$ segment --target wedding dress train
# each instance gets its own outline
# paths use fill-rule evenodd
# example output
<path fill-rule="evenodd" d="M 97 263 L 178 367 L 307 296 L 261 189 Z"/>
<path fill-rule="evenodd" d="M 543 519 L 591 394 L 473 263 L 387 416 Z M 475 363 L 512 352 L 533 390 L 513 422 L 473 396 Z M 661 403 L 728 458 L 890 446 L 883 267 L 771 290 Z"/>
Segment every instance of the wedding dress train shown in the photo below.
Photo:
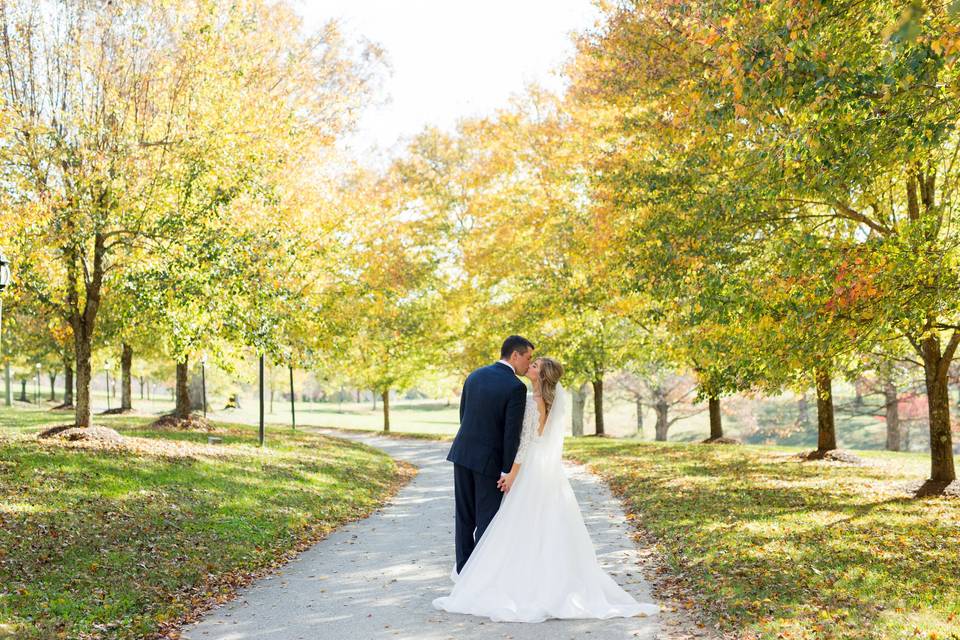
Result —
<path fill-rule="evenodd" d="M 559 385 L 556 398 L 541 435 L 537 434 L 539 425 L 538 406 L 532 396 L 528 396 L 517 462 L 521 465 L 514 483 L 459 575 L 454 567 L 450 577 L 456 582 L 449 596 L 437 598 L 432 603 L 438 609 L 487 617 L 495 621 L 540 622 L 550 618 L 609 618 L 656 614 L 659 610 L 658 605 L 638 602 L 618 585 L 599 565 L 576 499 L 561 462 L 568 396 Z"/>

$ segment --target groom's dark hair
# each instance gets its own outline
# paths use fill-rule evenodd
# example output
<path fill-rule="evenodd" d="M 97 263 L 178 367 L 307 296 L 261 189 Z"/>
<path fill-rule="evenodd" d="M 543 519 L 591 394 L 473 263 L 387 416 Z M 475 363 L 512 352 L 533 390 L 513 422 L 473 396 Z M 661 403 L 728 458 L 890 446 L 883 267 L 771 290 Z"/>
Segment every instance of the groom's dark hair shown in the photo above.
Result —
<path fill-rule="evenodd" d="M 525 353 L 529 349 L 535 349 L 534 345 L 530 341 L 523 337 L 518 335 L 510 335 L 504 342 L 501 348 L 501 358 L 505 360 L 509 359 L 513 352 Z"/>

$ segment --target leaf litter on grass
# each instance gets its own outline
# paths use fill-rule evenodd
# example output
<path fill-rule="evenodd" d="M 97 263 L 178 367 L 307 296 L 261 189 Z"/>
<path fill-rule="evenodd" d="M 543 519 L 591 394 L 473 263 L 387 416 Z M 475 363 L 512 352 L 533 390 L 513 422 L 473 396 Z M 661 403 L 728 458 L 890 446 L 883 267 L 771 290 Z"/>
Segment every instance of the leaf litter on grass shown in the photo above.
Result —
<path fill-rule="evenodd" d="M 686 445 L 573 440 L 567 446 L 568 455 L 600 473 L 623 500 L 631 521 L 654 538 L 674 579 L 693 594 L 696 602 L 724 629 L 746 637 L 771 638 L 864 639 L 960 635 L 960 585 L 954 577 L 960 574 L 960 502 L 948 496 L 918 499 L 904 487 L 922 477 L 923 468 L 911 458 L 891 456 L 857 465 L 828 461 L 802 462 L 775 449 L 755 447 L 732 448 Z"/>

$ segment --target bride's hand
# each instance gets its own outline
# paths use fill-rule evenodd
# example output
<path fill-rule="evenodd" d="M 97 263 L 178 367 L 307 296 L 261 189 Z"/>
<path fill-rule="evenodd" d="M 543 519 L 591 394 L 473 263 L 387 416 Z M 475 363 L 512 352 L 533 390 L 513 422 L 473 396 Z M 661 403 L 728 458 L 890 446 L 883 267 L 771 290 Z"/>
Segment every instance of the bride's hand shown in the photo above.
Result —
<path fill-rule="evenodd" d="M 516 477 L 516 472 L 512 471 L 511 473 L 502 476 L 498 482 L 498 486 L 504 494 L 508 493 Z"/>

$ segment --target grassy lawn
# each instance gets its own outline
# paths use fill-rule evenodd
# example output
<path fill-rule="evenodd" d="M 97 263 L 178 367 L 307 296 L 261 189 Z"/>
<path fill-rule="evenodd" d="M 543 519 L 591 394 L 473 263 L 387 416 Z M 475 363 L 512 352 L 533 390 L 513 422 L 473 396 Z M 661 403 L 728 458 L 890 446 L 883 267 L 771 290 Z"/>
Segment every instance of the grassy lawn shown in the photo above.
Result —
<path fill-rule="evenodd" d="M 815 448 L 817 437 L 814 406 L 806 423 L 798 424 L 797 401 L 790 393 L 782 396 L 753 399 L 733 397 L 724 401 L 724 426 L 726 434 L 749 444 L 766 445 L 791 445 Z M 871 396 L 866 399 L 864 407 L 854 408 L 853 387 L 839 381 L 834 391 L 836 405 L 839 443 L 842 448 L 883 450 L 886 438 L 881 397 Z M 442 399 L 406 399 L 400 394 L 391 400 L 391 431 L 398 433 L 427 433 L 452 436 L 459 427 L 459 410 L 456 398 Z M 383 428 L 382 406 L 367 400 L 358 403 L 351 400 L 342 402 L 296 402 L 297 425 L 379 431 Z M 636 404 L 622 393 L 612 390 L 604 399 L 606 434 L 618 437 L 633 437 L 637 434 Z M 219 395 L 210 396 L 208 411 L 211 418 L 222 422 L 254 424 L 258 421 L 258 401 L 249 389 L 241 397 L 241 409 L 224 409 L 225 398 Z M 701 412 L 678 420 L 670 429 L 669 441 L 698 442 L 709 435 L 708 415 L 702 405 Z M 174 405 L 168 391 L 155 392 L 151 400 L 140 400 L 135 383 L 133 405 L 139 414 L 159 415 L 170 412 Z M 913 451 L 926 451 L 928 446 L 925 422 L 904 409 L 901 416 L 903 428 L 910 428 L 909 443 Z M 288 401 L 278 394 L 274 402 L 267 402 L 265 410 L 267 423 L 290 424 L 290 406 Z M 643 439 L 653 439 L 654 411 L 648 407 L 644 413 Z M 585 434 L 595 433 L 592 398 L 588 398 L 584 419 Z M 102 389 L 93 389 L 92 398 L 95 413 L 107 409 L 107 399 Z M 867 406 L 872 407 L 876 416 L 863 415 Z M 115 408 L 120 400 L 115 397 L 110 403 Z M 43 400 L 42 407 L 52 405 Z"/>
<path fill-rule="evenodd" d="M 748 638 L 960 638 L 960 500 L 953 498 L 912 499 L 902 486 L 927 477 L 929 460 L 923 455 L 862 452 L 869 464 L 862 466 L 792 461 L 789 448 L 646 443 L 587 438 L 567 440 L 566 453 L 600 473 L 625 500 L 631 519 L 654 535 L 669 564 L 694 595 L 694 606 L 704 608 L 728 630 L 738 631 Z"/>
<path fill-rule="evenodd" d="M 413 433 L 447 435 L 455 434 L 459 426 L 459 408 L 455 403 L 449 406 L 443 401 L 399 401 L 391 401 L 391 431 L 398 433 Z M 297 404 L 297 425 L 337 428 L 346 428 L 365 431 L 381 431 L 383 424 L 382 406 L 374 410 L 370 403 L 308 403 L 302 402 Z M 257 405 L 253 402 L 243 404 L 243 409 L 238 410 L 220 411 L 217 417 L 230 415 L 230 420 L 251 424 L 258 422 Z M 279 401 L 274 407 L 274 413 L 266 412 L 266 421 L 289 424 L 289 405 Z"/>
<path fill-rule="evenodd" d="M 148 418 L 98 417 L 97 422 L 111 427 L 145 445 L 139 451 L 93 450 L 36 441 L 34 434 L 42 427 L 70 422 L 70 416 L 34 410 L 0 409 L 0 638 L 150 638 L 177 625 L 211 603 L 228 598 L 235 588 L 274 566 L 343 523 L 368 515 L 411 474 L 385 455 L 363 445 L 307 433 L 271 428 L 265 450 L 256 445 L 256 431 L 248 425 L 217 424 L 223 445 L 206 445 L 207 433 L 161 432 L 145 429 Z"/>

